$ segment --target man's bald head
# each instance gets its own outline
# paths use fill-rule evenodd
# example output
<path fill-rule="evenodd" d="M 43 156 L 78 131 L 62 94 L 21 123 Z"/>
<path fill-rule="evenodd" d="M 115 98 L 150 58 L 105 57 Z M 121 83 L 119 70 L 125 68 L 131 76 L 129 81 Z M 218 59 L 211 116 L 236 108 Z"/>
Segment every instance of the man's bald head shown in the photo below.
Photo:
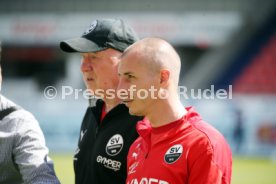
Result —
<path fill-rule="evenodd" d="M 152 72 L 158 72 L 163 69 L 166 69 L 170 71 L 170 79 L 172 79 L 174 85 L 176 86 L 178 85 L 181 65 L 180 57 L 179 56 L 173 47 L 166 41 L 162 39 L 158 38 L 145 38 L 135 43 L 126 49 L 126 50 L 121 57 L 125 57 L 127 55 L 131 54 L 136 55 L 136 56 L 141 58 L 141 64 L 145 64 L 146 67 Z"/>

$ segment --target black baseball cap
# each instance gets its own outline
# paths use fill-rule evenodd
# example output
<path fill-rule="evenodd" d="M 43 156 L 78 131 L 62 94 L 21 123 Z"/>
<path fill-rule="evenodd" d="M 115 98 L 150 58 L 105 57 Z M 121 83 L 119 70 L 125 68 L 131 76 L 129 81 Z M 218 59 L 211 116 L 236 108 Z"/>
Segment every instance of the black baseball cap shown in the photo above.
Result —
<path fill-rule="evenodd" d="M 138 38 L 134 31 L 121 19 L 99 19 L 92 22 L 84 33 L 81 37 L 71 39 L 60 42 L 60 47 L 63 51 L 68 52 L 79 52 L 83 53 L 90 52 L 96 52 L 104 50 L 108 48 L 112 48 L 122 52 L 129 46 L 139 39 Z"/>

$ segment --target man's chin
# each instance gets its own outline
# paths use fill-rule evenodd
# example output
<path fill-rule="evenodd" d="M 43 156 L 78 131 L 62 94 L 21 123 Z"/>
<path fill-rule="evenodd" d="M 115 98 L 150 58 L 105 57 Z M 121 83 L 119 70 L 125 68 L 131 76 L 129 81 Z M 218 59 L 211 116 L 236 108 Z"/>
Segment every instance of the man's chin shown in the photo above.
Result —
<path fill-rule="evenodd" d="M 137 111 L 133 110 L 135 109 L 129 108 L 129 114 L 136 116 L 143 116 L 141 112 L 140 114 L 140 112 L 136 110 Z"/>
<path fill-rule="evenodd" d="M 132 115 L 138 116 L 136 114 L 136 113 L 130 110 L 129 109 L 129 114 Z"/>
<path fill-rule="evenodd" d="M 94 92 L 98 89 L 93 86 L 89 85 L 90 86 L 86 86 L 87 90 Z"/>
<path fill-rule="evenodd" d="M 92 96 L 96 96 L 94 97 L 102 99 L 104 98 L 104 90 L 99 88 L 95 88 L 94 86 L 87 86 L 87 89 L 86 89 L 88 93 L 92 94 Z"/>

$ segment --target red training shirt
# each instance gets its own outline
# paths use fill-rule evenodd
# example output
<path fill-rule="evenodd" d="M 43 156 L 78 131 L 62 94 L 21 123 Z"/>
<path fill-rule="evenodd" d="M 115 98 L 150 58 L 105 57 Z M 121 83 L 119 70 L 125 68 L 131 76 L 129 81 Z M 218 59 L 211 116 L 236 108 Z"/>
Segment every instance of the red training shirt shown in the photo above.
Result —
<path fill-rule="evenodd" d="M 137 130 L 140 136 L 132 145 L 128 154 L 128 161 L 127 165 L 128 171 L 127 184 L 230 184 L 231 180 L 232 166 L 232 157 L 230 148 L 223 136 L 214 128 L 202 120 L 198 113 L 193 110 L 193 108 L 187 108 L 187 114 L 182 118 L 178 120 L 157 128 L 151 128 L 149 122 L 145 119 L 137 124 Z"/>

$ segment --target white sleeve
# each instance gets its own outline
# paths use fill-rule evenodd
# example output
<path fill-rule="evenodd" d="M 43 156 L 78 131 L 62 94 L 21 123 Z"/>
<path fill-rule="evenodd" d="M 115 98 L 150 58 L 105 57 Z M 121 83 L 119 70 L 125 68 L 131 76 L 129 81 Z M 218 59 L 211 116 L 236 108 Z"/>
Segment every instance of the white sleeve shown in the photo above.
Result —
<path fill-rule="evenodd" d="M 18 113 L 18 119 L 16 119 L 16 134 L 13 151 L 13 159 L 19 170 L 25 183 L 36 184 L 43 184 L 45 183 L 58 184 L 60 183 L 55 174 L 52 161 L 48 158 L 48 149 L 46 146 L 44 136 L 38 122 L 29 112 L 23 110 L 19 110 L 15 113 Z"/>

